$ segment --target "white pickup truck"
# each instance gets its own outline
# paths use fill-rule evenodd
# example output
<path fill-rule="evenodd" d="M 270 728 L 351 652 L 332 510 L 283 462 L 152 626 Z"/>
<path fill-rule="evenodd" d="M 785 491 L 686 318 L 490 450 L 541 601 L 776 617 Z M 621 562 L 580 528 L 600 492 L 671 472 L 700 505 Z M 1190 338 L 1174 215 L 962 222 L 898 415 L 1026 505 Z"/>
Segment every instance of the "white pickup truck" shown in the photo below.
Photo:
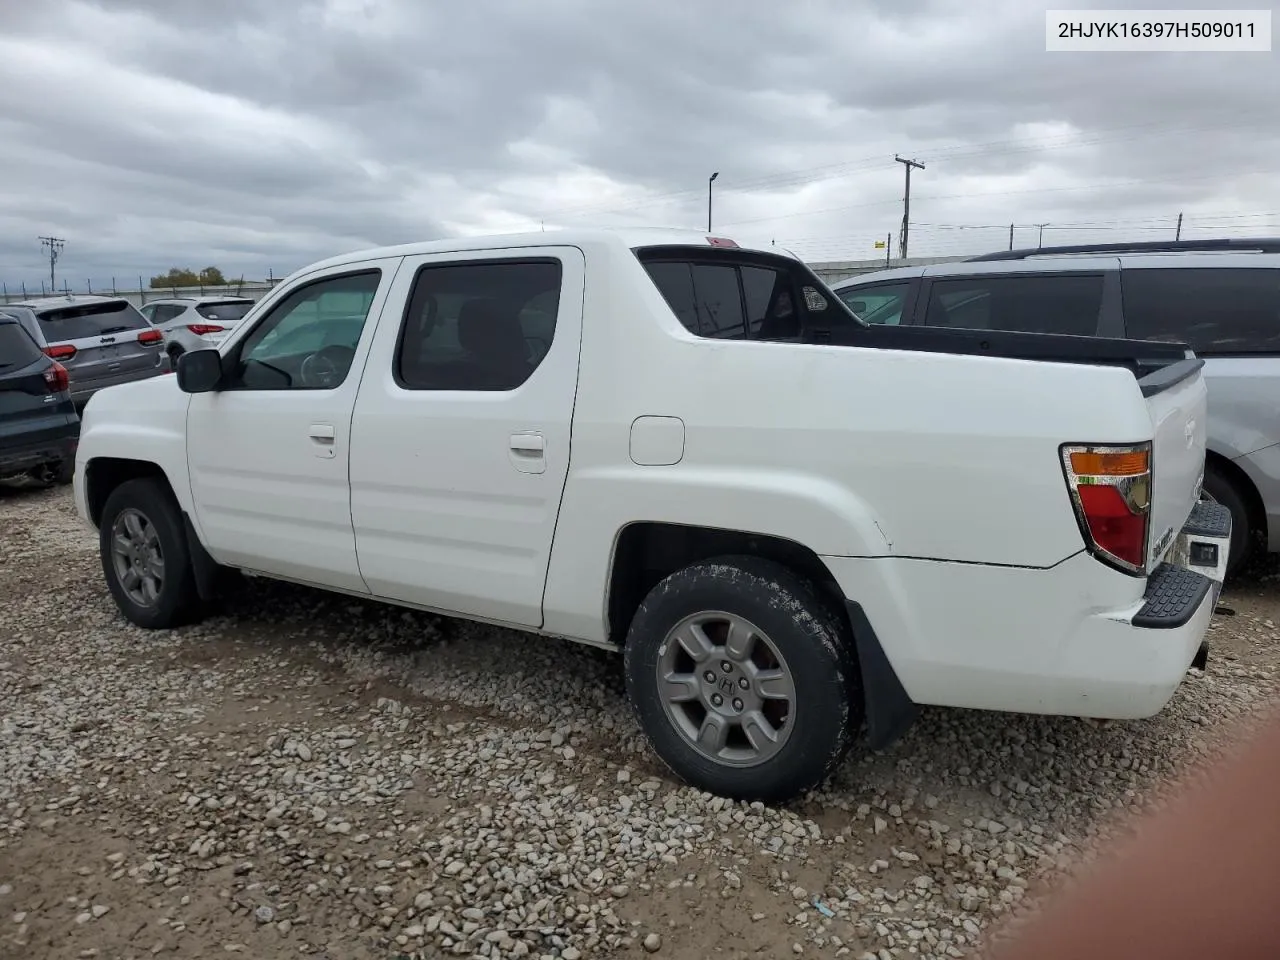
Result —
<path fill-rule="evenodd" d="M 85 410 L 74 481 L 77 510 L 99 532 L 105 581 L 126 618 L 146 628 L 168 628 L 199 616 L 228 568 L 622 651 L 629 696 L 655 751 L 686 782 L 725 796 L 781 801 L 821 782 L 863 728 L 872 747 L 888 745 L 906 729 L 920 704 L 1110 718 L 1147 717 L 1163 708 L 1199 655 L 1226 565 L 1230 518 L 1198 499 L 1205 453 L 1205 390 L 1198 360 L 1176 345 L 1018 334 L 866 327 L 797 259 L 699 235 L 564 232 L 414 244 L 359 252 L 312 265 L 277 285 L 218 348 L 185 353 L 176 374 L 99 392 Z"/>

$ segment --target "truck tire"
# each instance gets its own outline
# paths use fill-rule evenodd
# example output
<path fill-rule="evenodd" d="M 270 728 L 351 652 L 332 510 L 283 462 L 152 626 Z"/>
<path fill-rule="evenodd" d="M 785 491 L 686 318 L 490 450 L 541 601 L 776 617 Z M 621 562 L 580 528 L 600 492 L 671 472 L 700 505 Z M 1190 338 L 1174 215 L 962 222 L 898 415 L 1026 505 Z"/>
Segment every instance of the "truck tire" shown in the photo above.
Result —
<path fill-rule="evenodd" d="M 199 616 L 201 606 L 179 509 L 168 486 L 154 479 L 143 478 L 126 481 L 112 492 L 105 503 L 99 527 L 101 560 L 107 585 L 120 611 L 132 623 L 147 629 L 166 629 L 190 622 Z"/>
<path fill-rule="evenodd" d="M 627 691 L 640 724 L 659 757 L 680 779 L 702 790 L 734 799 L 779 802 L 798 796 L 823 781 L 843 759 L 862 720 L 863 705 L 849 628 L 834 606 L 811 583 L 778 563 L 750 556 L 730 556 L 700 562 L 671 574 L 648 593 L 631 622 L 623 655 Z"/>
<path fill-rule="evenodd" d="M 1232 530 L 1227 571 L 1227 576 L 1235 576 L 1251 559 L 1255 542 L 1255 532 L 1252 527 L 1252 520 L 1246 499 L 1233 482 L 1212 466 L 1208 466 L 1205 471 L 1202 496 L 1225 507 L 1231 512 Z"/>

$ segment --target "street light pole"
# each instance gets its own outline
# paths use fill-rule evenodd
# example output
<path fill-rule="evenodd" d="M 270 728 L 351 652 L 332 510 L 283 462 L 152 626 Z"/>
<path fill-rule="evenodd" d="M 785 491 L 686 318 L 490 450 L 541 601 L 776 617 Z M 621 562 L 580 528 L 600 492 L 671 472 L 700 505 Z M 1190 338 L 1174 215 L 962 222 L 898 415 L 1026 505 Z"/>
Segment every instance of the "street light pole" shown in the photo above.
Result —
<path fill-rule="evenodd" d="M 712 185 L 719 175 L 718 171 L 711 174 L 708 181 L 708 202 L 707 231 L 709 234 L 712 230 Z"/>

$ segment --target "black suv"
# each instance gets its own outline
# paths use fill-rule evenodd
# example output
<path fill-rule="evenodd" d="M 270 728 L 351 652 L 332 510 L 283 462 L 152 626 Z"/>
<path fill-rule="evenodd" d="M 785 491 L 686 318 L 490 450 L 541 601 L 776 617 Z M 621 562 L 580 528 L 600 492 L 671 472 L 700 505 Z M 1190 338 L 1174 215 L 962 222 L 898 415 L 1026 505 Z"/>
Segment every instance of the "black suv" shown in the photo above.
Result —
<path fill-rule="evenodd" d="M 73 478 L 80 422 L 71 398 L 68 371 L 57 361 L 44 353 L 17 318 L 0 312 L 0 480 L 29 479 L 44 483 L 69 483 Z"/>

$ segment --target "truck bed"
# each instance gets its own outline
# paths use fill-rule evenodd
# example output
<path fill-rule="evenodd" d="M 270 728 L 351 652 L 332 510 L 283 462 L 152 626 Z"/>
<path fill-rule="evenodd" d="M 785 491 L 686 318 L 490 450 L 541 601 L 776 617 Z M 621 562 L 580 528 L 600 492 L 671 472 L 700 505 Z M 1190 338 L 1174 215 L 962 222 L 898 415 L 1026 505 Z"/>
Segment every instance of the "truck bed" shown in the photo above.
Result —
<path fill-rule="evenodd" d="M 1163 390 L 1199 369 L 1204 361 L 1196 359 L 1187 345 L 1178 343 L 1037 333 L 930 328 L 906 326 L 841 325 L 828 329 L 815 329 L 808 338 L 813 342 L 887 349 L 1126 367 L 1140 381 L 1144 381 L 1144 394 L 1154 385 Z M 1156 377 L 1149 385 L 1145 382 L 1150 377 Z"/>

